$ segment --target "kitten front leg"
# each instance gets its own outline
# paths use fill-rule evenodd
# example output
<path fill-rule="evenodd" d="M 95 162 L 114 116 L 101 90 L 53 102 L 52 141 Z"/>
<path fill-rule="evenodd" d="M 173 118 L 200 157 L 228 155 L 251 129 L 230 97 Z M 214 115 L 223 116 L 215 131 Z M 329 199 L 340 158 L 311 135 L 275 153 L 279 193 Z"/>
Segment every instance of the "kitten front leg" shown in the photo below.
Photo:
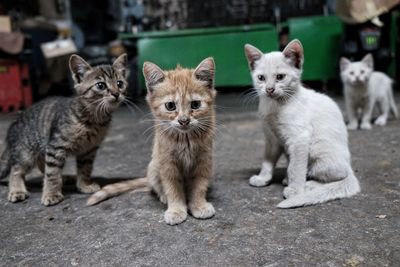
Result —
<path fill-rule="evenodd" d="M 363 109 L 363 114 L 361 123 L 360 128 L 364 130 L 368 130 L 372 128 L 371 123 L 371 118 L 373 110 L 374 104 L 370 99 Z"/>
<path fill-rule="evenodd" d="M 288 186 L 284 188 L 283 194 L 285 198 L 289 198 L 294 195 L 301 193 L 305 189 L 307 170 L 308 162 L 309 146 L 307 140 L 302 140 L 302 143 L 296 142 L 297 144 L 293 145 L 288 149 L 289 159 L 289 163 L 287 171 L 288 182 Z"/>
<path fill-rule="evenodd" d="M 348 119 L 348 123 L 347 128 L 350 130 L 356 130 L 358 127 L 358 121 L 356 113 L 356 109 L 353 104 L 350 96 L 346 96 L 345 99 L 346 111 Z"/>
<path fill-rule="evenodd" d="M 147 173 L 146 175 L 149 182 L 150 186 L 159 199 L 163 204 L 167 204 L 167 199 L 165 194 L 164 191 L 160 177 L 159 168 L 157 164 L 154 160 L 151 160 L 151 161 L 148 166 Z"/>
<path fill-rule="evenodd" d="M 215 215 L 215 210 L 212 204 L 206 200 L 206 195 L 209 183 L 209 180 L 212 174 L 211 165 L 212 167 L 212 162 L 211 157 L 202 161 L 198 161 L 191 180 L 188 185 L 188 195 L 189 209 L 194 218 L 205 219 L 210 218 Z"/>
<path fill-rule="evenodd" d="M 64 167 L 66 156 L 66 152 L 64 148 L 56 145 L 49 145 L 46 150 L 45 161 L 45 172 L 42 199 L 41 201 L 43 205 L 48 206 L 57 204 L 63 200 L 62 189 L 63 182 L 62 179 L 62 168 Z"/>
<path fill-rule="evenodd" d="M 97 191 L 100 190 L 100 186 L 92 181 L 91 179 L 91 175 L 93 168 L 93 164 L 98 148 L 97 146 L 89 151 L 83 154 L 77 156 L 76 161 L 77 159 L 77 178 L 76 185 L 79 191 L 83 193 L 92 193 Z"/>
<path fill-rule="evenodd" d="M 26 188 L 24 179 L 25 177 L 26 171 L 22 166 L 16 165 L 11 167 L 9 179 L 9 189 L 8 200 L 11 202 L 16 202 L 25 200 L 28 196 L 28 192 Z"/>
<path fill-rule="evenodd" d="M 164 219 L 166 223 L 170 225 L 174 225 L 179 224 L 186 220 L 187 216 L 187 208 L 185 195 L 183 182 L 183 178 L 180 173 L 178 168 L 172 162 L 168 162 L 163 165 L 160 169 L 161 179 L 163 190 L 166 196 L 168 208 L 164 215 Z"/>
<path fill-rule="evenodd" d="M 275 165 L 282 153 L 282 149 L 278 142 L 277 138 L 271 134 L 266 134 L 266 143 L 264 155 L 264 160 L 262 163 L 262 167 L 260 173 L 257 175 L 253 175 L 249 180 L 250 185 L 258 187 L 265 186 L 271 181 L 273 174 L 273 170 Z"/>

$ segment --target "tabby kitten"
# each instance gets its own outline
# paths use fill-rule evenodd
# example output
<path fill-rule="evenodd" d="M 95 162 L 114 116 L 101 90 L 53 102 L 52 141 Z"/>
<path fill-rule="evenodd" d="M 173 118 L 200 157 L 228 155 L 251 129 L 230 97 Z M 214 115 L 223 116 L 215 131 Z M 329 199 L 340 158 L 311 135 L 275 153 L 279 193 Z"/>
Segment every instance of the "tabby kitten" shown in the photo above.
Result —
<path fill-rule="evenodd" d="M 62 189 L 62 171 L 67 155 L 76 156 L 77 164 L 77 188 L 84 193 L 91 193 L 100 189 L 98 185 L 90 180 L 93 164 L 97 150 L 105 136 L 110 125 L 112 113 L 125 98 L 127 85 L 126 78 L 126 69 L 127 57 L 124 53 L 111 65 L 104 65 L 92 67 L 78 55 L 72 55 L 69 62 L 70 69 L 74 79 L 77 96 L 71 98 L 59 97 L 50 98 L 38 103 L 19 115 L 9 128 L 6 139 L 6 148 L 1 157 L 0 166 L 0 179 L 9 175 L 9 188 L 8 201 L 15 202 L 24 200 L 29 196 L 25 184 L 25 175 L 36 165 L 44 174 L 43 192 L 41 201 L 43 205 L 47 206 L 56 204 L 63 200 Z"/>
<path fill-rule="evenodd" d="M 155 118 L 155 133 L 152 159 L 148 166 L 147 177 L 110 185 L 105 187 L 91 196 L 88 201 L 88 205 L 92 205 L 112 196 L 127 191 L 145 187 L 154 191 L 159 197 L 161 202 L 167 204 L 168 208 L 164 215 L 165 223 L 172 225 L 179 224 L 186 220 L 188 208 L 194 217 L 203 219 L 212 217 L 215 213 L 213 205 L 206 200 L 206 194 L 212 172 L 212 153 L 215 118 L 214 103 L 216 92 L 213 85 L 215 68 L 213 58 L 207 58 L 201 62 L 195 70 L 178 67 L 174 70 L 164 71 L 154 64 L 149 62 L 144 63 L 143 70 L 148 91 L 147 96 L 147 101 Z"/>

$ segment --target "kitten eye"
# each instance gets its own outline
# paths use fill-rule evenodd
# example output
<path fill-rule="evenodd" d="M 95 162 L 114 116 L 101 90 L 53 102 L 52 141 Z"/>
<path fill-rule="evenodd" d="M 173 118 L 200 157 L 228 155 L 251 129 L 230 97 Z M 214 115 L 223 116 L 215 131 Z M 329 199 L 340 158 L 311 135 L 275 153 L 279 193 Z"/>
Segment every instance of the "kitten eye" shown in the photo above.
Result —
<path fill-rule="evenodd" d="M 362 70 L 360 72 L 361 74 L 365 74 L 363 73 L 366 71 Z"/>
<path fill-rule="evenodd" d="M 120 90 L 121 89 L 124 87 L 124 82 L 122 81 L 117 81 L 117 86 Z"/>
<path fill-rule="evenodd" d="M 258 75 L 257 78 L 261 81 L 265 81 L 265 79 L 264 75 Z"/>
<path fill-rule="evenodd" d="M 97 84 L 96 82 L 96 87 L 98 90 L 102 90 L 106 89 L 106 84 L 103 82 L 98 82 Z"/>
<path fill-rule="evenodd" d="M 276 76 L 276 80 L 280 81 L 284 79 L 285 78 L 285 74 L 277 74 Z"/>
<path fill-rule="evenodd" d="M 175 102 L 168 102 L 164 104 L 166 105 L 165 106 L 168 111 L 174 111 L 176 108 Z"/>
<path fill-rule="evenodd" d="M 351 70 L 350 75 L 354 75 L 354 72 L 352 71 Z"/>
<path fill-rule="evenodd" d="M 199 109 L 201 105 L 201 101 L 195 100 L 197 101 L 192 101 L 191 104 L 191 109 Z"/>

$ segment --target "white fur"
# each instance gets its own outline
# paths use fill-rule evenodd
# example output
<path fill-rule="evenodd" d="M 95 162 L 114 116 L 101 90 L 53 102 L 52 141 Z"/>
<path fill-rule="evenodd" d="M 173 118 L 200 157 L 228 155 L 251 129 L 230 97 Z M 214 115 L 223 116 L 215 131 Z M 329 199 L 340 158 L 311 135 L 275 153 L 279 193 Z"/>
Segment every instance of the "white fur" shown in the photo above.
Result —
<path fill-rule="evenodd" d="M 278 208 L 288 208 L 316 204 L 339 198 L 349 197 L 359 192 L 360 187 L 351 167 L 346 126 L 339 108 L 329 97 L 303 87 L 300 80 L 302 67 L 303 54 L 300 42 L 296 40 L 290 43 L 283 53 L 279 52 L 273 52 L 256 57 L 252 54 L 256 48 L 246 45 L 246 53 L 251 67 L 253 66 L 252 75 L 254 86 L 260 96 L 259 111 L 262 118 L 266 141 L 266 145 L 263 164 L 260 174 L 251 177 L 249 183 L 254 186 L 265 186 L 271 181 L 274 167 L 281 154 L 285 153 L 288 157 L 289 161 L 287 172 L 288 184 L 283 193 L 287 199 L 278 204 Z M 282 80 L 277 80 L 278 74 L 286 74 Z M 266 81 L 260 81 L 259 75 L 264 75 Z M 270 96 L 267 92 L 269 87 L 274 89 Z M 313 181 L 305 181 L 308 176 Z M 250 61 L 255 58 L 255 62 Z"/>
<path fill-rule="evenodd" d="M 398 113 L 396 105 L 394 101 L 392 89 L 392 81 L 385 73 L 373 71 L 373 61 L 372 57 L 369 53 L 360 61 L 351 63 L 348 59 L 344 58 L 341 59 L 341 76 L 344 87 L 344 92 L 346 107 L 346 111 L 349 122 L 347 128 L 350 130 L 354 130 L 358 128 L 359 115 L 361 114 L 361 129 L 371 129 L 371 118 L 375 105 L 378 105 L 380 112 L 379 117 L 375 120 L 374 124 L 379 125 L 385 125 L 389 116 L 390 110 L 392 110 L 395 117 L 398 118 Z"/>

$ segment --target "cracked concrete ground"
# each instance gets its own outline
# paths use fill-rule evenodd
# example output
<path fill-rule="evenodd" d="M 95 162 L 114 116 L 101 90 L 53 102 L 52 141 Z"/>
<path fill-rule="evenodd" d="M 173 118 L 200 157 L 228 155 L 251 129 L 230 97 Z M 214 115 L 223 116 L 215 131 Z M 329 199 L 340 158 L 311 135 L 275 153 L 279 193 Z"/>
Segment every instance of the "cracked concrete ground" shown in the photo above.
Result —
<path fill-rule="evenodd" d="M 111 199 L 93 207 L 85 207 L 86 195 L 78 193 L 72 183 L 68 181 L 64 188 L 65 200 L 57 206 L 45 207 L 40 204 L 41 178 L 38 172 L 32 173 L 26 182 L 31 193 L 28 200 L 21 203 L 14 204 L 7 202 L 7 181 L 1 181 L 0 189 L 0 266 L 400 266 L 400 120 L 392 121 L 384 128 L 375 127 L 370 131 L 356 131 L 350 133 L 350 144 L 353 166 L 361 182 L 362 192 L 355 197 L 304 208 L 281 210 L 274 208 L 282 199 L 282 185 L 276 184 L 258 189 L 248 185 L 248 178 L 259 171 L 264 143 L 260 123 L 255 112 L 256 102 L 246 103 L 239 94 L 219 94 L 218 99 L 218 120 L 220 125 L 215 144 L 215 172 L 208 198 L 216 207 L 216 216 L 208 220 L 198 220 L 191 217 L 179 226 L 168 226 L 163 221 L 164 205 L 149 193 L 128 193 Z M 151 126 L 146 105 L 140 104 L 141 112 L 132 113 L 126 108 L 121 108 L 115 115 L 113 125 L 96 159 L 93 177 L 103 184 L 118 180 L 143 176 L 150 157 L 152 140 L 150 132 L 143 132 Z M 0 150 L 4 149 L 4 136 L 13 116 L 1 115 L 0 120 Z M 68 177 L 75 174 L 74 164 L 69 164 L 64 172 Z M 285 169 L 279 169 L 276 176 L 281 178 Z M 338 102 L 343 106 L 343 99 L 337 98 Z"/>

